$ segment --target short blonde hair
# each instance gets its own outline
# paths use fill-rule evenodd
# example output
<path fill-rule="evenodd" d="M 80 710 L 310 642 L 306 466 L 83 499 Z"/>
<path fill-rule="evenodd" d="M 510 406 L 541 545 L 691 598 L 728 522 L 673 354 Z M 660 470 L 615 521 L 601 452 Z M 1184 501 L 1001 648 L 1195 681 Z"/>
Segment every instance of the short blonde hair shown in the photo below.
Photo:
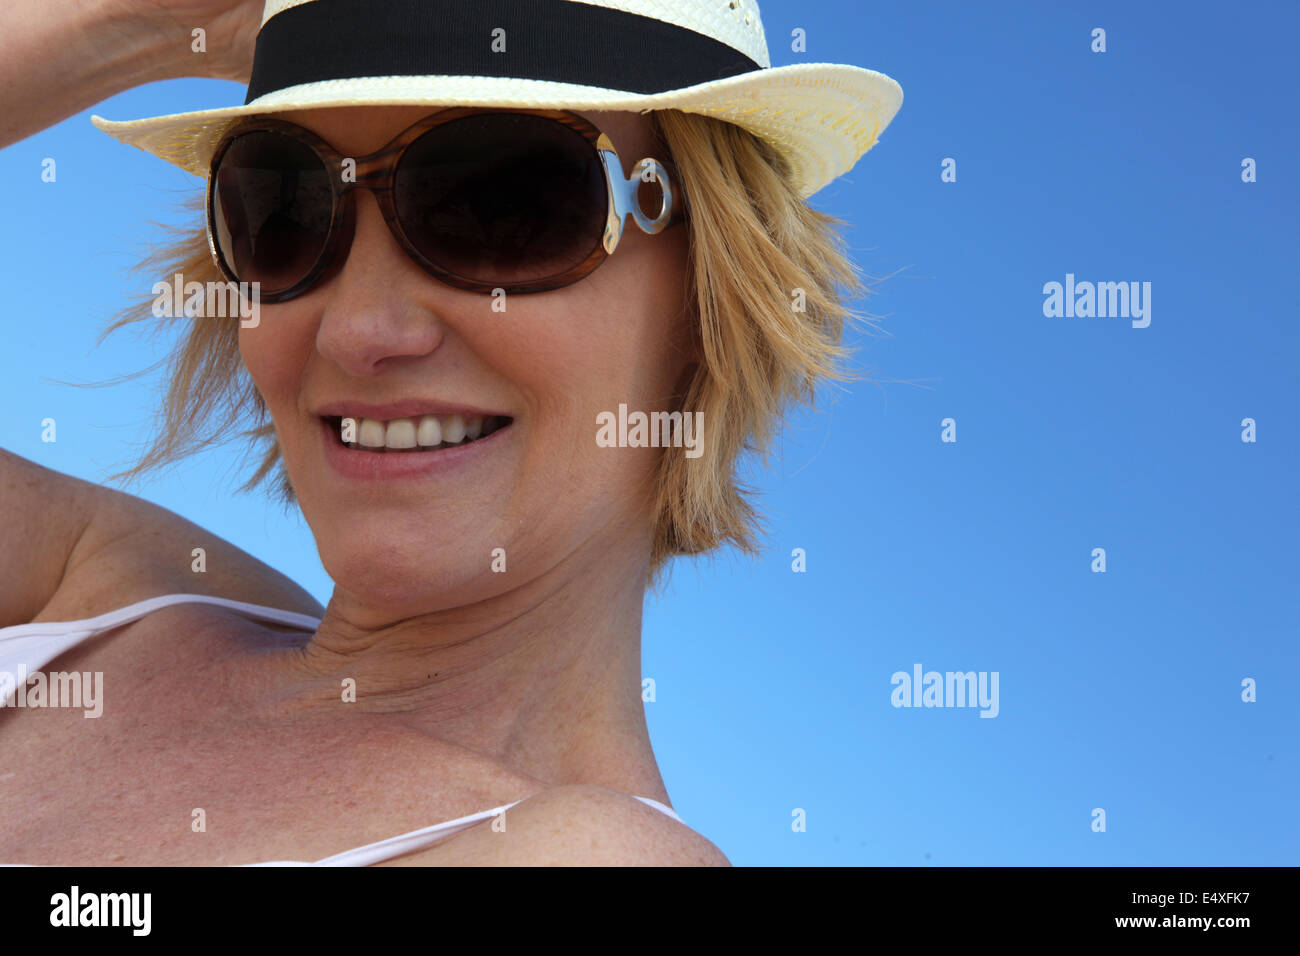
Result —
<path fill-rule="evenodd" d="M 787 163 L 773 147 L 742 128 L 704 115 L 667 110 L 648 113 L 657 144 L 667 152 L 686 200 L 689 235 L 687 301 L 694 300 L 696 342 L 704 359 L 689 382 L 680 411 L 702 412 L 711 436 L 698 458 L 686 458 L 683 449 L 665 448 L 656 478 L 650 583 L 657 584 L 670 557 L 708 553 L 729 543 L 750 556 L 759 554 L 758 538 L 765 533 L 750 490 L 741 487 L 736 474 L 742 452 L 756 452 L 767 462 L 772 440 L 795 405 L 814 407 L 818 381 L 858 378 L 839 366 L 848 353 L 840 344 L 846 322 L 870 319 L 847 308 L 846 301 L 868 291 L 838 232 L 844 221 L 811 208 L 793 185 Z M 257 469 L 239 490 L 250 492 L 272 475 L 275 495 L 287 505 L 296 502 L 266 407 L 239 355 L 237 320 L 177 319 L 186 323 L 181 340 L 164 360 L 168 371 L 151 444 L 132 466 L 109 477 L 128 482 L 233 436 L 251 438 L 250 451 L 261 454 Z M 139 264 L 139 271 L 168 278 L 180 271 L 188 281 L 222 282 L 209 252 L 205 228 L 185 229 Z M 148 306 L 134 305 L 123 311 L 99 338 L 133 322 L 157 321 Z M 200 193 L 185 205 L 202 219 L 204 197 Z"/>

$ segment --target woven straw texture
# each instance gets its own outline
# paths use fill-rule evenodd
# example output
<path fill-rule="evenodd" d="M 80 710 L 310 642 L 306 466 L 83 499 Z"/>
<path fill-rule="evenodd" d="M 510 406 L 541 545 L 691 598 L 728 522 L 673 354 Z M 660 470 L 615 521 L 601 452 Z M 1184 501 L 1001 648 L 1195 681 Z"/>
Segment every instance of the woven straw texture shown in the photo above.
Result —
<path fill-rule="evenodd" d="M 707 34 L 742 51 L 766 68 L 759 71 L 653 96 L 545 81 L 463 76 L 379 77 L 309 83 L 275 91 L 247 105 L 116 123 L 93 116 L 94 125 L 118 139 L 204 177 L 213 149 L 230 122 L 245 116 L 306 108 L 365 105 L 491 106 L 585 110 L 648 110 L 673 108 L 706 115 L 741 126 L 773 145 L 790 162 L 800 193 L 806 198 L 849 170 L 873 147 L 902 104 L 902 90 L 895 81 L 876 71 L 836 64 L 805 64 L 769 69 L 768 50 L 755 0 L 600 0 L 592 4 L 650 16 Z M 313 0 L 267 0 L 264 21 L 285 8 Z"/>

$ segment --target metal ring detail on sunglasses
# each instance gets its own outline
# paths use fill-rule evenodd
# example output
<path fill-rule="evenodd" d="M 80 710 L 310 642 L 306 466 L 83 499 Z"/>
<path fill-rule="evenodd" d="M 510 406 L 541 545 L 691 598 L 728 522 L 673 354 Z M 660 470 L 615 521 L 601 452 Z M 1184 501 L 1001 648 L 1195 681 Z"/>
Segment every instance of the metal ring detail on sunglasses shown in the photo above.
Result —
<path fill-rule="evenodd" d="M 669 175 L 661 162 L 651 158 L 644 158 L 635 166 L 631 177 L 624 179 L 621 161 L 608 136 L 602 132 L 596 145 L 604 168 L 609 196 L 608 214 L 603 243 L 606 254 L 612 254 L 619 245 L 627 215 L 631 214 L 639 227 L 647 234 L 659 234 L 672 222 L 675 203 Z M 661 188 L 661 205 L 658 214 L 652 218 L 645 215 L 639 200 L 639 188 L 645 182 L 656 182 Z"/>

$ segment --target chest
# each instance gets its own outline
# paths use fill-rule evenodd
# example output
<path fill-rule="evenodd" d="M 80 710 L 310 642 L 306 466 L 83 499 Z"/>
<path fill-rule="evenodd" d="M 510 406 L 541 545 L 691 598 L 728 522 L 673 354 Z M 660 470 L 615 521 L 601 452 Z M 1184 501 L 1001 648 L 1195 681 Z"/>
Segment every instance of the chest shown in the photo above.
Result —
<path fill-rule="evenodd" d="M 77 707 L 51 705 L 69 700 L 52 687 L 43 702 L 29 693 L 26 706 L 0 709 L 0 862 L 57 865 L 223 865 L 284 859 L 308 861 L 513 800 L 522 785 L 492 762 L 379 717 L 326 710 L 274 717 L 245 711 L 231 682 L 237 670 L 221 666 L 222 654 L 189 651 L 166 656 L 167 666 L 143 666 L 131 648 L 158 635 L 122 635 L 116 648 L 104 645 L 52 661 L 47 673 L 102 675 Z"/>

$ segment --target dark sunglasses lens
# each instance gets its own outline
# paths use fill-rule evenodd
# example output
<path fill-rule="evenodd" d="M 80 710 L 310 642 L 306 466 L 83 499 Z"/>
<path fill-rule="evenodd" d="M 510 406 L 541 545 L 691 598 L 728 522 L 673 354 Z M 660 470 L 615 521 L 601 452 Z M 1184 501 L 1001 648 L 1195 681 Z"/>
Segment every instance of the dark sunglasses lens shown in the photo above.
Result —
<path fill-rule="evenodd" d="M 489 113 L 473 115 L 437 126 L 415 141 L 402 157 L 395 176 L 394 199 L 399 222 L 410 243 L 428 260 L 442 269 L 471 280 L 507 284 L 527 283 L 561 275 L 586 261 L 601 243 L 608 203 L 603 169 L 595 148 L 580 133 L 556 121 L 540 116 Z"/>
<path fill-rule="evenodd" d="M 253 131 L 240 136 L 229 145 L 216 170 L 212 201 L 216 246 L 226 265 L 238 281 L 260 282 L 263 295 L 284 292 L 309 274 L 325 247 L 334 208 L 331 177 L 322 160 L 306 143 L 279 132 Z"/>

